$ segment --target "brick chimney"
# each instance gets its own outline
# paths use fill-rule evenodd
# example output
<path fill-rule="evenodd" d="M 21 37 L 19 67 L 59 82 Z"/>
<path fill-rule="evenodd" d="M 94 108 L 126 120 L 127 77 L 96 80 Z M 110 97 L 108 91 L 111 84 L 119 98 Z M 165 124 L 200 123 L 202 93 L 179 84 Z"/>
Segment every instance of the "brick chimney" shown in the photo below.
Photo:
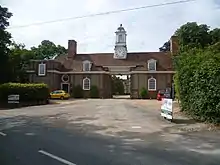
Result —
<path fill-rule="evenodd" d="M 72 58 L 73 59 L 77 53 L 77 42 L 74 40 L 68 40 L 68 58 Z"/>
<path fill-rule="evenodd" d="M 179 49 L 178 38 L 177 36 L 172 36 L 170 40 L 170 51 L 172 55 L 176 55 Z"/>

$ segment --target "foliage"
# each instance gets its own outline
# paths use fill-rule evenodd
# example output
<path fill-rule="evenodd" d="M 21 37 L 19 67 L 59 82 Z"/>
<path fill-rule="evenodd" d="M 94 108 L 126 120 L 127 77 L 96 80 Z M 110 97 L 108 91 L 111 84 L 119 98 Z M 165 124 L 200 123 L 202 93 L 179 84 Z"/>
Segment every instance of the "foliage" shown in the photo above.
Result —
<path fill-rule="evenodd" d="M 47 85 L 45 84 L 31 84 L 13 83 L 7 83 L 0 85 L 0 92 L 1 90 L 0 96 L 0 100 L 7 103 L 8 95 L 15 94 L 19 94 L 20 96 L 20 102 L 32 102 L 41 101 L 45 101 L 48 99 L 49 93 L 49 89 Z"/>
<path fill-rule="evenodd" d="M 45 59 L 51 59 L 55 56 L 57 55 L 66 54 L 67 52 L 66 48 L 62 46 L 58 45 L 57 46 L 52 42 L 48 40 L 43 40 L 40 45 L 37 46 L 39 47 L 31 47 L 31 51 L 35 54 L 35 58 L 38 59 L 42 60 Z"/>
<path fill-rule="evenodd" d="M 81 85 L 76 85 L 78 86 L 74 86 L 72 90 L 72 97 L 75 98 L 83 98 L 83 90 Z"/>
<path fill-rule="evenodd" d="M 10 74 L 9 69 L 10 71 L 8 64 L 8 60 L 9 50 L 8 46 L 11 42 L 11 34 L 6 31 L 6 29 L 9 25 L 8 19 L 12 16 L 12 13 L 9 12 L 7 8 L 3 7 L 0 4 L 0 73 L 1 77 L 0 80 L 0 84 L 3 83 L 4 83 L 10 80 Z"/>
<path fill-rule="evenodd" d="M 214 123 L 220 123 L 220 102 L 219 104 L 220 96 L 220 52 L 216 53 L 215 51 L 208 49 L 194 49 L 183 52 L 175 59 L 177 64 L 176 67 L 178 76 L 176 76 L 176 82 L 179 86 L 178 87 L 182 110 L 187 112 L 195 118 L 202 121 L 206 121 Z"/>
<path fill-rule="evenodd" d="M 122 81 L 119 77 L 113 76 L 112 79 L 112 91 L 113 95 L 117 94 L 122 95 L 124 94 L 124 88 L 123 79 Z"/>
<path fill-rule="evenodd" d="M 161 52 L 165 52 L 170 51 L 170 41 L 166 41 L 168 42 L 165 42 L 163 46 L 159 48 L 160 53 Z"/>
<path fill-rule="evenodd" d="M 146 99 L 148 95 L 148 92 L 146 88 L 144 87 L 142 87 L 140 91 L 140 95 L 142 99 Z"/>
<path fill-rule="evenodd" d="M 90 97 L 93 98 L 99 98 L 99 91 L 98 87 L 93 85 L 92 87 L 91 85 L 90 93 Z"/>

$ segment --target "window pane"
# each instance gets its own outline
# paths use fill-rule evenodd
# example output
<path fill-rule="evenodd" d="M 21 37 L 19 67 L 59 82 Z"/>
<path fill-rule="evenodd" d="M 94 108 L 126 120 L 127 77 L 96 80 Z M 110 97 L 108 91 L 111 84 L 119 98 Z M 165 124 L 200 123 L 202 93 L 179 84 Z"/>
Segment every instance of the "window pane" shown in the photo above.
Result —
<path fill-rule="evenodd" d="M 84 79 L 83 86 L 84 90 L 89 90 L 90 88 L 90 79 Z"/>
<path fill-rule="evenodd" d="M 44 75 L 45 73 L 45 65 L 43 64 L 39 64 L 39 74 Z"/>
<path fill-rule="evenodd" d="M 84 71 L 90 71 L 90 63 L 85 63 L 84 66 Z"/>
<path fill-rule="evenodd" d="M 155 62 L 150 62 L 148 66 L 150 67 L 147 69 L 152 70 L 156 70 L 155 66 L 156 68 Z"/>
<path fill-rule="evenodd" d="M 154 79 L 150 79 L 149 82 L 149 89 L 154 90 L 156 89 L 156 80 Z"/>

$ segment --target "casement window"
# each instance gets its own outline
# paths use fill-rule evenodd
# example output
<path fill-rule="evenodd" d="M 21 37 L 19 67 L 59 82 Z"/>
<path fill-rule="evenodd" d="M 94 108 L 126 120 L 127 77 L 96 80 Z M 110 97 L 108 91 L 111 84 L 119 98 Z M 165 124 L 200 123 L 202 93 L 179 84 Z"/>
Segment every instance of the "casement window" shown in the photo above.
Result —
<path fill-rule="evenodd" d="M 83 79 L 83 90 L 90 90 L 90 78 L 87 78 L 87 77 Z"/>
<path fill-rule="evenodd" d="M 42 63 L 38 65 L 38 76 L 45 76 L 46 74 L 46 64 L 44 64 Z"/>
<path fill-rule="evenodd" d="M 148 79 L 148 90 L 151 91 L 155 91 L 156 89 L 157 84 L 156 83 L 156 79 L 152 77 Z"/>
<path fill-rule="evenodd" d="M 83 61 L 83 71 L 90 71 L 91 69 L 91 62 L 87 60 L 85 61 Z"/>
<path fill-rule="evenodd" d="M 156 61 L 157 60 L 151 59 L 149 60 L 148 61 L 148 70 L 151 71 L 156 71 Z"/>

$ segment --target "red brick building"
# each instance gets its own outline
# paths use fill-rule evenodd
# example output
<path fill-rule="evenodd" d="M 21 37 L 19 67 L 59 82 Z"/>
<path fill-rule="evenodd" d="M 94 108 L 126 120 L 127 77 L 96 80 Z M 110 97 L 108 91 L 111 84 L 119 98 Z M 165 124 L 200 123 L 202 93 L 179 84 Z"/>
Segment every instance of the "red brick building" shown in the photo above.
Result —
<path fill-rule="evenodd" d="M 114 53 L 105 53 L 83 54 L 77 54 L 77 42 L 74 40 L 68 40 L 68 54 L 58 56 L 54 59 L 48 60 L 31 61 L 28 69 L 29 77 L 31 82 L 43 82 L 49 85 L 51 90 L 58 89 L 63 89 L 69 92 L 73 86 L 80 85 L 82 86 L 85 95 L 88 95 L 91 85 L 94 85 L 98 87 L 101 98 L 112 98 L 111 81 L 112 75 L 117 74 L 130 75 L 130 86 L 131 98 L 140 98 L 140 90 L 143 86 L 147 89 L 151 98 L 156 98 L 156 94 L 159 89 L 163 89 L 171 86 L 174 72 L 172 65 L 172 54 L 177 51 L 177 43 L 175 37 L 171 37 L 171 52 L 127 52 L 126 38 L 127 36 L 125 29 L 120 25 L 116 32 L 116 39 Z"/>

